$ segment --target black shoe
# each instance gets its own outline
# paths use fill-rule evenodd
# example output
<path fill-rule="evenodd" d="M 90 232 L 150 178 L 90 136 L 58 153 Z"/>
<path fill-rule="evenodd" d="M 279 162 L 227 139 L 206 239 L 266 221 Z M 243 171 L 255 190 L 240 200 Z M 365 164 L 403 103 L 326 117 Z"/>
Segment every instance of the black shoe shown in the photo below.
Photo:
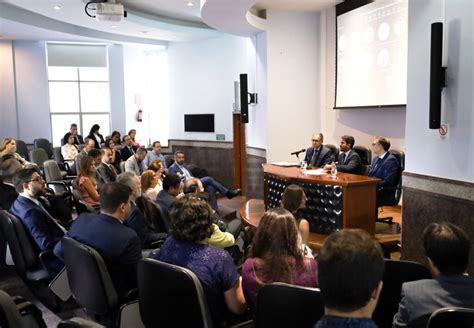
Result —
<path fill-rule="evenodd" d="M 226 193 L 226 197 L 229 199 L 232 199 L 233 198 L 241 193 L 241 189 L 233 189 L 235 190 L 230 190 Z"/>

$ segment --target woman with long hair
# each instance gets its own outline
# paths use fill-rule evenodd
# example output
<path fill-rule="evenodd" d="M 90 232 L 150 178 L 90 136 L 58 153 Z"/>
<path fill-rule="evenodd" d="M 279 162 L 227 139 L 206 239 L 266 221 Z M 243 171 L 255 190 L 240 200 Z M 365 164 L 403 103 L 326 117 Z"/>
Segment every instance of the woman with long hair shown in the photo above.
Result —
<path fill-rule="evenodd" d="M 111 139 L 114 141 L 116 147 L 120 147 L 121 143 L 121 135 L 119 131 L 114 130 L 111 135 L 110 138 Z"/>
<path fill-rule="evenodd" d="M 307 199 L 303 189 L 299 186 L 294 184 L 290 184 L 285 190 L 282 197 L 281 206 L 292 213 L 295 219 L 300 232 L 303 244 L 307 245 L 309 240 L 309 236 L 310 232 L 309 227 L 309 222 L 301 216 L 301 214 L 299 210 L 305 207 L 306 201 Z"/>
<path fill-rule="evenodd" d="M 253 240 L 253 244 L 250 251 L 248 259 L 244 262 L 242 270 L 242 283 L 247 303 L 252 310 L 254 307 L 256 298 L 259 290 L 263 285 L 274 282 L 283 282 L 302 286 L 313 287 L 317 287 L 317 266 L 314 258 L 305 256 L 302 245 L 299 241 L 298 234 L 298 229 L 292 214 L 288 211 L 282 208 L 277 208 L 268 211 L 264 214 L 259 224 Z"/>
<path fill-rule="evenodd" d="M 135 140 L 136 136 L 136 131 L 135 129 L 131 129 L 128 133 L 128 134 L 130 137 L 132 141 L 132 145 L 138 148 L 140 148 L 140 144 Z"/>
<path fill-rule="evenodd" d="M 79 174 L 77 178 L 78 184 L 84 201 L 94 206 L 99 206 L 99 195 L 97 187 L 97 183 L 95 177 L 96 170 L 97 170 L 94 157 L 89 156 L 85 156 L 81 161 L 81 168 Z"/>
<path fill-rule="evenodd" d="M 0 146 L 0 156 L 2 159 L 5 155 L 5 158 L 13 158 L 20 162 L 20 163 L 23 167 L 29 165 L 33 165 L 35 164 L 29 162 L 19 155 L 16 151 L 16 141 L 14 138 L 6 137 Z"/>
<path fill-rule="evenodd" d="M 94 140 L 94 147 L 99 150 L 104 142 L 104 139 L 102 135 L 102 134 L 99 133 L 100 126 L 98 124 L 94 124 L 91 128 L 88 136 L 86 137 Z"/>
<path fill-rule="evenodd" d="M 152 170 L 145 170 L 141 176 L 141 190 L 150 200 L 155 201 L 158 194 L 163 188 L 161 179 L 161 175 L 160 171 L 156 172 Z"/>
<path fill-rule="evenodd" d="M 120 163 L 122 160 L 121 154 L 120 153 L 117 149 L 117 145 L 114 139 L 110 138 L 105 141 L 105 147 L 111 149 L 112 153 L 110 164 L 112 164 L 118 173 L 119 171 L 120 173 Z"/>
<path fill-rule="evenodd" d="M 76 144 L 75 143 L 75 136 L 69 132 L 65 135 L 64 139 L 66 143 L 61 147 L 61 153 L 63 157 L 65 163 L 67 163 L 71 171 L 71 173 L 76 174 L 76 170 L 75 159 L 78 154 L 79 154 L 79 150 Z"/>

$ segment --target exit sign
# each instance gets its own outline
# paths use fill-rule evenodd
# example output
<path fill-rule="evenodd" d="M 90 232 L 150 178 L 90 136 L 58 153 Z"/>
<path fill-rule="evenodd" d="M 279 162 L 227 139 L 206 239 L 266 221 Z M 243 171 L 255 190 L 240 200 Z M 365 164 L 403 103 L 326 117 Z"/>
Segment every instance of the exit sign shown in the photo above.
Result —
<path fill-rule="evenodd" d="M 219 141 L 225 141 L 225 134 L 216 134 L 216 140 Z"/>

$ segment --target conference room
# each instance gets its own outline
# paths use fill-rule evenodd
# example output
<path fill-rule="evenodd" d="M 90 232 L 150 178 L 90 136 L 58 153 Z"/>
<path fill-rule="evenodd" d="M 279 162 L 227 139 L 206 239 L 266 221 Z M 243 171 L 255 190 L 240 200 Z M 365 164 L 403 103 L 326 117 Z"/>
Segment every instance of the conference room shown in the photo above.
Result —
<path fill-rule="evenodd" d="M 249 246 L 265 211 L 280 207 L 284 191 L 291 183 L 302 187 L 308 202 L 299 211 L 309 226 L 308 246 L 317 261 L 328 235 L 351 228 L 362 228 L 381 244 L 388 262 L 414 261 L 429 269 L 423 242 L 424 231 L 429 224 L 448 222 L 461 228 L 473 240 L 474 122 L 472 111 L 472 5 L 468 0 L 279 1 L 208 0 L 202 3 L 195 1 L 41 1 L 29 2 L 10 0 L 0 3 L 0 133 L 0 139 L 14 138 L 18 154 L 22 140 L 26 146 L 25 157 L 39 147 L 34 140 L 46 139 L 51 152 L 46 159 L 58 162 L 54 156 L 63 145 L 61 140 L 75 122 L 79 134 L 86 139 L 95 123 L 105 141 L 115 130 L 121 134 L 116 145 L 119 154 L 125 136 L 134 129 L 133 142 L 152 152 L 157 140 L 167 165 L 173 163 L 175 151 L 183 151 L 189 167 L 203 169 L 195 177 L 211 177 L 230 190 L 240 189 L 240 195 L 231 199 L 217 194 L 218 213 L 225 223 L 240 219 Z M 367 176 L 378 155 L 374 151 L 373 141 L 385 136 L 390 142 L 388 153 L 398 153 L 399 172 L 393 203 L 384 205 L 377 202 L 378 178 L 338 171 L 336 176 L 308 167 L 304 172 L 300 165 L 318 133 L 323 135 L 322 145 L 331 148 L 334 163 L 340 166 L 341 136 L 352 136 L 355 141 L 351 146 L 367 167 Z M 61 320 L 76 316 L 94 320 L 91 315 L 75 312 L 84 307 L 75 294 L 64 302 L 48 288 L 51 278 L 41 280 L 42 292 L 38 293 L 12 253 L 11 241 L 5 236 L 8 246 L 2 264 L 0 288 L 12 296 L 21 295 L 39 307 L 48 326 L 55 327 Z M 376 309 L 373 318 L 378 326 L 391 325 L 400 300 L 401 280 L 392 307 L 383 315 Z M 471 249 L 466 273 L 474 274 L 474 256 Z M 63 307 L 74 307 L 72 316 L 66 316 Z M 72 205 L 72 219 L 77 217 L 77 207 Z M 376 222 L 387 217 L 393 217 L 392 222 Z M 254 312 L 244 318 L 257 320 Z M 35 266 L 40 263 L 35 250 Z M 298 156 L 291 154 L 304 149 Z"/>

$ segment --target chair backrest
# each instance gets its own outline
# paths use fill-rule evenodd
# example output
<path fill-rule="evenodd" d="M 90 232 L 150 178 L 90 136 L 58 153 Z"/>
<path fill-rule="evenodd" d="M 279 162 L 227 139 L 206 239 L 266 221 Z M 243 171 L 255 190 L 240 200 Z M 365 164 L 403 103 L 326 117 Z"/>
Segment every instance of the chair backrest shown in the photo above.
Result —
<path fill-rule="evenodd" d="M 362 165 L 363 164 L 370 165 L 372 161 L 372 153 L 370 149 L 367 147 L 358 145 L 353 147 L 353 150 L 360 156 Z"/>
<path fill-rule="evenodd" d="M 28 231 L 26 229 L 20 219 L 19 219 L 14 215 L 4 210 L 0 210 L 0 225 L 9 246 L 13 261 L 14 261 L 16 270 L 21 277 L 25 278 L 27 270 L 38 266 L 39 262 L 38 256 L 39 254 L 39 249 L 32 241 Z"/>
<path fill-rule="evenodd" d="M 164 155 L 166 166 L 168 169 L 174 162 L 174 155 L 168 154 L 166 155 Z"/>
<path fill-rule="evenodd" d="M 254 319 L 255 327 L 313 327 L 324 314 L 324 307 L 321 293 L 319 289 L 297 286 L 284 283 L 272 283 L 264 286 L 259 290 L 257 298 Z"/>
<path fill-rule="evenodd" d="M 31 162 L 36 164 L 40 167 L 43 167 L 44 162 L 50 159 L 49 158 L 49 157 L 45 150 L 41 148 L 36 148 L 38 149 L 32 149 L 29 153 L 29 157 Z"/>
<path fill-rule="evenodd" d="M 20 155 L 27 160 L 29 160 L 28 148 L 25 142 L 17 139 L 16 142 L 16 152 Z"/>
<path fill-rule="evenodd" d="M 74 204 L 76 208 L 77 214 L 86 213 L 84 212 L 93 213 L 97 213 L 98 211 L 93 207 L 85 202 L 83 199 L 81 192 L 77 189 L 73 187 L 72 193 L 74 200 Z"/>
<path fill-rule="evenodd" d="M 124 173 L 125 171 L 125 166 L 126 162 L 124 161 L 123 161 L 119 163 L 119 165 L 121 173 Z"/>
<path fill-rule="evenodd" d="M 393 317 L 397 312 L 399 303 L 401 299 L 401 288 L 403 283 L 423 279 L 429 279 L 432 277 L 430 272 L 426 267 L 419 263 L 409 261 L 385 259 L 385 271 L 383 281 L 383 286 L 377 306 L 373 314 L 373 318 L 379 327 L 391 327 L 392 323 Z"/>
<path fill-rule="evenodd" d="M 46 182 L 57 181 L 61 181 L 63 180 L 60 169 L 56 161 L 52 160 L 46 160 L 43 164 L 44 171 L 45 177 Z"/>
<path fill-rule="evenodd" d="M 143 259 L 138 266 L 138 283 L 140 312 L 142 320 L 146 327 L 212 327 L 212 320 L 209 311 L 205 295 L 199 280 L 193 272 L 185 268 L 152 259 Z M 157 309 L 159 309 L 161 315 L 157 315 Z"/>
<path fill-rule="evenodd" d="M 58 163 L 64 163 L 64 159 L 61 152 L 61 147 L 54 147 L 53 150 L 53 159 Z"/>
<path fill-rule="evenodd" d="M 399 162 L 400 166 L 399 177 L 397 185 L 395 191 L 394 200 L 393 204 L 385 204 L 389 206 L 398 204 L 401 198 L 402 192 L 402 174 L 404 170 L 405 166 L 405 154 L 404 152 L 400 150 L 393 149 L 389 151 L 392 154 L 396 157 Z"/>
<path fill-rule="evenodd" d="M 141 197 L 137 199 L 137 205 L 143 212 L 147 223 L 151 226 L 156 230 L 160 232 L 164 232 L 169 233 L 170 224 L 169 219 L 165 212 L 162 210 L 161 206 L 157 204 L 153 201 L 148 199 L 145 197 Z"/>
<path fill-rule="evenodd" d="M 68 280 L 73 295 L 79 304 L 87 310 L 97 315 L 105 315 L 118 308 L 118 297 L 103 259 L 96 250 L 69 237 L 65 237 L 61 240 L 63 251 L 65 264 L 68 274 Z"/>
<path fill-rule="evenodd" d="M 38 149 L 39 148 L 44 149 L 46 152 L 48 156 L 48 158 L 52 158 L 53 156 L 53 151 L 52 146 L 49 140 L 42 138 L 37 138 L 39 139 L 34 139 L 34 147 Z"/>
<path fill-rule="evenodd" d="M 22 325 L 22 319 L 15 303 L 11 297 L 7 293 L 0 289 L 0 327 L 8 327 L 6 328 L 21 327 Z"/>
<path fill-rule="evenodd" d="M 464 308 L 450 307 L 439 309 L 432 313 L 428 321 L 427 328 L 455 327 L 458 328 L 470 328 L 474 327 L 474 309 Z"/>
<path fill-rule="evenodd" d="M 339 151 L 338 147 L 334 146 L 336 145 L 330 144 L 325 144 L 324 146 L 330 149 L 335 159 L 336 162 L 337 160 L 339 155 Z"/>

